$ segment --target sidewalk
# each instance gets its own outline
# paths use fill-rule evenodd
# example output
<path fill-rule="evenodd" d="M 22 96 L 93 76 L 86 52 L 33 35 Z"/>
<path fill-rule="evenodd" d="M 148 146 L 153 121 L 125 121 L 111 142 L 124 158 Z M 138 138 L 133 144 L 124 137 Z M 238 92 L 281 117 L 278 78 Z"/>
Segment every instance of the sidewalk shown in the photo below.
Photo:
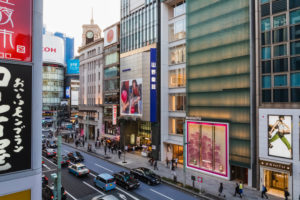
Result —
<path fill-rule="evenodd" d="M 186 172 L 186 183 L 192 186 L 192 182 L 191 177 L 193 175 L 197 177 L 200 176 L 203 178 L 203 182 L 201 186 L 195 180 L 195 188 L 202 189 L 208 197 L 212 197 L 212 199 L 231 199 L 229 200 L 241 199 L 240 197 L 235 197 L 233 196 L 235 189 L 235 182 L 230 181 L 222 180 L 224 188 L 223 193 L 227 197 L 223 198 L 218 198 L 218 190 L 220 182 L 220 179 L 210 176 L 195 172 L 195 171 L 187 169 Z M 153 170 L 153 168 L 148 161 L 149 158 L 144 157 L 130 153 L 125 153 L 125 159 L 127 163 L 123 163 L 124 158 L 124 154 L 121 155 L 121 159 L 118 158 L 117 152 L 112 153 L 107 151 L 107 155 L 105 156 L 103 147 L 95 149 L 94 142 L 90 142 L 92 145 L 92 153 L 94 153 L 101 158 L 105 159 L 110 162 L 123 166 L 126 168 L 146 167 Z M 253 200 L 261 200 L 261 192 L 253 188 L 244 185 L 243 197 L 242 199 Z M 165 162 L 158 161 L 157 165 L 159 170 L 155 170 L 155 172 L 162 177 L 173 179 L 170 168 L 167 168 Z M 177 177 L 177 181 L 183 183 L 183 170 L 182 165 L 178 164 L 178 168 L 176 170 Z M 267 194 L 271 200 L 279 200 L 283 198 L 277 197 Z M 87 152 L 87 148 L 88 142 L 85 142 L 85 147 L 77 147 L 81 150 Z M 65 143 L 63 140 L 63 143 L 69 146 L 76 148 L 74 143 Z"/>

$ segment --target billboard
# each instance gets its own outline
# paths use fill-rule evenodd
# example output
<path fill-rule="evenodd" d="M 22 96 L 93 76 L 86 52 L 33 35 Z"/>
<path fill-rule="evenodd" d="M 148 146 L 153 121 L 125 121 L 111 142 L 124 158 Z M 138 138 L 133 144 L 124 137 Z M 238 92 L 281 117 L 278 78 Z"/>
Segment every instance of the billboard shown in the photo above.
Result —
<path fill-rule="evenodd" d="M 43 34 L 43 62 L 56 63 L 63 65 L 65 64 L 65 52 L 64 41 L 63 39 L 53 35 L 49 34 L 45 34 L 44 36 Z"/>
<path fill-rule="evenodd" d="M 156 48 L 151 48 L 150 51 L 150 121 L 153 122 L 157 122 L 157 76 L 156 57 Z"/>
<path fill-rule="evenodd" d="M 32 17 L 33 13 L 32 8 L 32 0 L 12 1 L 14 0 L 1 0 L 0 3 L 0 59 L 18 60 L 19 61 L 32 62 Z"/>
<path fill-rule="evenodd" d="M 268 132 L 267 134 L 269 139 L 268 140 L 268 150 L 269 156 L 274 156 L 286 158 L 292 158 L 292 129 L 291 131 L 292 123 L 292 118 L 291 116 L 281 115 L 269 115 L 268 118 Z"/>
<path fill-rule="evenodd" d="M 67 63 L 67 74 L 79 74 L 79 68 L 80 64 L 79 59 L 75 59 L 71 60 L 68 60 Z"/>
<path fill-rule="evenodd" d="M 108 46 L 117 42 L 118 42 L 118 30 L 117 26 L 118 25 L 114 26 L 111 28 L 104 31 L 104 47 Z"/>
<path fill-rule="evenodd" d="M 138 78 L 140 79 L 133 79 L 122 81 L 121 82 L 121 88 L 120 103 L 121 101 L 120 108 L 120 115 L 132 115 L 141 116 L 142 114 L 143 103 L 142 100 L 142 78 Z"/>
<path fill-rule="evenodd" d="M 112 120 L 112 124 L 115 125 L 117 124 L 117 105 L 113 105 L 113 111 Z"/>
<path fill-rule="evenodd" d="M 0 64 L 0 73 L 1 77 L 0 84 L 0 114 L 1 112 L 0 121 L 0 174 L 13 172 L 30 169 L 31 167 L 31 124 L 32 80 L 32 70 L 31 66 L 27 66 L 14 64 Z"/>
<path fill-rule="evenodd" d="M 79 97 L 79 91 L 77 91 L 71 90 L 71 105 L 74 106 L 78 106 L 78 103 L 79 99 L 78 101 Z"/>
<path fill-rule="evenodd" d="M 67 86 L 66 89 L 66 98 L 70 98 L 70 86 Z"/>
<path fill-rule="evenodd" d="M 229 179 L 229 159 L 228 136 L 229 138 L 228 129 L 229 125 L 226 123 L 206 122 L 202 121 L 187 121 L 187 154 L 187 167 L 196 170 L 200 171 L 204 173 L 224 178 Z"/>

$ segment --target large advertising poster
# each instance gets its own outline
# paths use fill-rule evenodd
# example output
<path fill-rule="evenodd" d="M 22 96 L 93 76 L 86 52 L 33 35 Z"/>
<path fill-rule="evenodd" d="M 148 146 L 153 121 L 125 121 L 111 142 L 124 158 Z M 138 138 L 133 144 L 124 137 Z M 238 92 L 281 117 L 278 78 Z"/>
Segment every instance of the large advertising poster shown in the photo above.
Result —
<path fill-rule="evenodd" d="M 198 121 L 187 121 L 187 167 L 192 169 L 201 171 L 201 172 L 221 177 L 228 179 L 229 178 L 228 145 L 228 123 L 221 123 Z"/>
<path fill-rule="evenodd" d="M 12 0 L 0 0 L 0 59 L 19 60 L 19 61 L 32 62 L 32 0 L 18 0 L 20 1 Z"/>
<path fill-rule="evenodd" d="M 65 63 L 65 53 L 64 40 L 61 38 L 50 34 L 46 34 L 44 35 L 43 36 L 43 62 L 58 63 L 62 65 L 66 64 Z"/>
<path fill-rule="evenodd" d="M 75 59 L 71 60 L 68 60 L 67 63 L 67 74 L 79 74 L 79 66 L 80 64 L 79 59 Z"/>
<path fill-rule="evenodd" d="M 121 81 L 121 96 L 120 103 L 121 101 L 120 110 L 120 114 L 123 115 L 134 115 L 141 116 L 142 114 L 143 103 L 142 100 L 142 78 L 137 78 L 139 79 L 132 79 L 124 81 Z"/>
<path fill-rule="evenodd" d="M 0 64 L 0 78 L 1 76 L 0 85 L 0 174 L 19 171 L 29 169 L 31 168 L 31 119 L 32 81 L 32 71 L 31 66 L 27 66 L 12 64 Z"/>
<path fill-rule="evenodd" d="M 292 118 L 291 116 L 281 115 L 269 115 L 268 118 L 268 151 L 270 156 L 274 156 L 286 158 L 292 158 L 292 128 L 291 130 L 292 124 Z"/>
<path fill-rule="evenodd" d="M 104 47 L 106 47 L 107 46 L 115 43 L 118 42 L 118 31 L 117 26 L 115 26 L 109 29 L 104 31 Z"/>

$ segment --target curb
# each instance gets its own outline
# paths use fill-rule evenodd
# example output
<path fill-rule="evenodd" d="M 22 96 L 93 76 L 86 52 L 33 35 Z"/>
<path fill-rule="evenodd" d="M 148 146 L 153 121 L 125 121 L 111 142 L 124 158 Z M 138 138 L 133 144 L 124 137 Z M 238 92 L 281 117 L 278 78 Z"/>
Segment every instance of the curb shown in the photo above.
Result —
<path fill-rule="evenodd" d="M 219 200 L 220 198 L 211 194 L 208 195 L 210 195 L 214 197 L 214 198 L 207 197 L 207 196 L 196 193 L 185 188 L 180 187 L 176 185 L 166 181 L 162 179 L 161 182 L 162 182 L 168 185 L 181 190 L 186 193 L 191 194 L 195 195 L 193 196 L 199 196 L 197 197 L 204 198 L 206 200 Z M 131 168 L 127 166 L 123 165 L 121 165 L 110 160 L 101 155 L 98 154 L 94 152 L 87 152 L 86 150 L 82 150 L 77 148 L 70 144 L 62 142 L 62 144 L 63 144 L 70 147 L 74 149 L 77 149 L 83 151 L 87 154 L 97 157 L 106 161 L 112 164 L 114 164 L 127 169 L 127 170 L 131 170 Z"/>

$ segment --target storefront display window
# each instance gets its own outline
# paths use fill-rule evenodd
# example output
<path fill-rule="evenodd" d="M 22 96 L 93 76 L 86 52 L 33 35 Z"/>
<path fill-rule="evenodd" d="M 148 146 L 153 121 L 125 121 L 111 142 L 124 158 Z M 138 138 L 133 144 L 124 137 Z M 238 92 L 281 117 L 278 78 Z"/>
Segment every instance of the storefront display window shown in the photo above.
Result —
<path fill-rule="evenodd" d="M 214 174 L 220 176 L 228 178 L 228 162 L 227 164 L 228 156 L 228 134 L 227 129 L 228 125 L 219 123 L 199 122 L 187 122 L 187 138 L 188 142 L 187 149 L 187 166 L 198 170 L 203 171 Z"/>
<path fill-rule="evenodd" d="M 174 144 L 172 145 L 173 149 L 173 159 L 177 159 L 176 158 L 178 159 L 178 163 L 183 164 L 183 146 L 179 145 L 174 145 Z"/>
<path fill-rule="evenodd" d="M 185 111 L 186 96 L 183 94 L 169 94 L 169 111 Z"/>
<path fill-rule="evenodd" d="M 185 19 L 181 20 L 175 22 L 169 26 L 169 34 L 170 42 L 182 39 L 184 39 L 186 35 L 186 32 Z"/>
<path fill-rule="evenodd" d="M 178 134 L 182 135 L 183 133 L 184 118 L 169 118 L 169 133 L 174 134 Z"/>
<path fill-rule="evenodd" d="M 169 55 L 170 53 L 169 60 L 169 65 L 172 65 L 184 63 L 186 62 L 186 47 L 185 45 L 181 45 L 179 46 L 173 47 L 169 49 Z"/>
<path fill-rule="evenodd" d="M 287 173 L 277 172 L 268 170 L 264 170 L 264 184 L 268 190 L 268 193 L 272 194 L 277 196 L 284 197 L 284 192 L 285 188 L 288 188 L 288 177 L 289 177 Z"/>
<path fill-rule="evenodd" d="M 184 87 L 186 86 L 186 73 L 184 68 L 180 69 L 172 70 L 169 71 L 169 88 Z"/>

